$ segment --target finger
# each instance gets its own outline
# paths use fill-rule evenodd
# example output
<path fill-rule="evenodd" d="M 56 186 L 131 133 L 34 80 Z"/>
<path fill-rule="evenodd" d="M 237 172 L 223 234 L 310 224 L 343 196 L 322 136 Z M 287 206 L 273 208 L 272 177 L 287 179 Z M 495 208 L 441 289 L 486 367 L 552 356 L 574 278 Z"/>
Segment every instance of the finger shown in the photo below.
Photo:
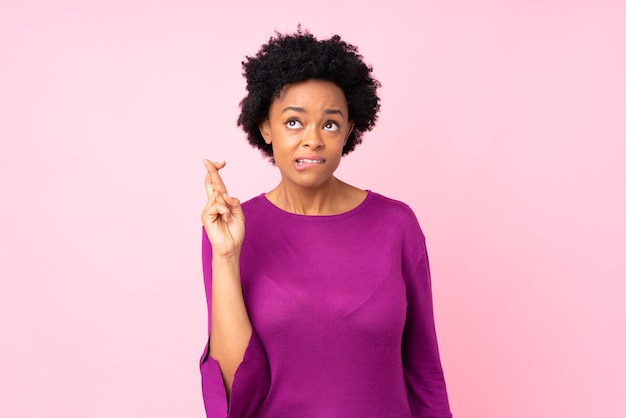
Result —
<path fill-rule="evenodd" d="M 231 216 L 231 209 L 224 203 L 217 203 L 215 207 L 216 211 L 221 215 L 223 221 L 229 224 Z"/>
<path fill-rule="evenodd" d="M 207 172 L 205 176 L 205 185 L 207 196 L 209 197 L 213 194 L 214 190 L 213 184 L 212 184 L 210 172 L 208 171 L 211 164 L 217 168 L 218 170 L 222 168 L 227 164 L 223 161 L 212 163 L 204 158 L 203 163 L 207 169 Z"/>
<path fill-rule="evenodd" d="M 240 202 L 237 198 L 232 197 L 226 193 L 225 192 L 222 196 L 224 200 L 224 201 L 229 207 L 231 211 L 234 216 L 237 216 L 243 212 L 241 206 Z"/>
<path fill-rule="evenodd" d="M 224 199 L 215 192 L 209 199 L 209 201 L 203 210 L 202 217 L 203 222 L 215 223 L 220 216 L 224 222 L 229 222 L 231 215 L 231 210 L 230 206 L 226 203 Z"/>
<path fill-rule="evenodd" d="M 208 178 L 204 181 L 209 183 L 213 188 L 221 193 L 226 193 L 226 188 L 218 172 L 218 170 L 224 167 L 226 163 L 222 161 L 214 163 L 208 160 L 203 160 L 204 164 L 207 169 Z"/>
<path fill-rule="evenodd" d="M 211 207 L 217 207 L 217 205 L 220 205 L 227 208 L 229 207 L 227 203 L 225 201 L 223 197 L 219 192 L 215 191 L 210 195 L 209 194 L 208 199 L 206 207 L 210 208 Z"/>
<path fill-rule="evenodd" d="M 207 171 L 207 174 L 205 176 L 205 190 L 206 188 L 207 197 L 209 198 L 213 195 L 214 191 L 214 189 L 211 183 L 211 181 L 209 173 Z"/>
<path fill-rule="evenodd" d="M 218 170 L 223 168 L 226 164 L 226 162 L 224 161 L 211 162 L 210 160 L 204 159 L 203 158 L 203 163 L 205 166 L 206 168 L 207 164 L 213 164 Z"/>
<path fill-rule="evenodd" d="M 225 186 L 221 176 L 219 175 L 218 170 L 222 168 L 226 165 L 226 161 L 220 161 L 213 163 L 208 160 L 203 160 L 205 166 L 209 177 L 208 181 L 214 189 L 221 193 L 226 193 L 226 186 Z"/>

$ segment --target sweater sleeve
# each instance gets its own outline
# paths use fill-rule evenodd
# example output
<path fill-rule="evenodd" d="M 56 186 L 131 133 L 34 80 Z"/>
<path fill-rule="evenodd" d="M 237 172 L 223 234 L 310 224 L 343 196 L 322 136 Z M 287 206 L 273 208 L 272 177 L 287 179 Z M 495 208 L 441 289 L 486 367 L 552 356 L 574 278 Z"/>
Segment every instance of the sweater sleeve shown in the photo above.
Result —
<path fill-rule="evenodd" d="M 200 360 L 200 367 L 203 398 L 207 417 L 216 418 L 233 418 L 254 416 L 255 412 L 264 400 L 268 392 L 270 383 L 270 376 L 268 360 L 264 349 L 253 327 L 252 334 L 241 363 L 235 373 L 230 395 L 230 402 L 227 398 L 226 392 L 220 369 L 219 364 L 209 353 L 211 329 L 212 258 L 211 245 L 203 228 L 202 251 L 202 262 L 208 314 L 208 341 Z"/>
<path fill-rule="evenodd" d="M 452 418 L 450 410 L 444 377 L 440 359 L 434 321 L 431 282 L 428 258 L 424 241 L 424 237 L 414 215 L 410 227 L 405 229 L 402 266 L 407 292 L 407 315 L 403 337 L 402 352 L 404 372 L 413 416 L 420 418 Z"/>

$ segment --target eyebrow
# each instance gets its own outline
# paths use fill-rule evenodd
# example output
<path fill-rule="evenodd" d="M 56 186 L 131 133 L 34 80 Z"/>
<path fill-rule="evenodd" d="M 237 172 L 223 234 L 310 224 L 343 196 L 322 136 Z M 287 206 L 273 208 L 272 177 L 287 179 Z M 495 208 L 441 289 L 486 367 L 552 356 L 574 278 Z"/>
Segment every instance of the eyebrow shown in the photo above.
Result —
<path fill-rule="evenodd" d="M 307 113 L 306 109 L 305 109 L 301 107 L 291 106 L 287 106 L 289 107 L 284 108 L 281 113 L 284 113 L 289 110 L 301 113 Z M 326 115 L 331 114 L 338 114 L 345 118 L 345 117 L 342 111 L 338 109 L 327 109 L 322 112 Z"/>

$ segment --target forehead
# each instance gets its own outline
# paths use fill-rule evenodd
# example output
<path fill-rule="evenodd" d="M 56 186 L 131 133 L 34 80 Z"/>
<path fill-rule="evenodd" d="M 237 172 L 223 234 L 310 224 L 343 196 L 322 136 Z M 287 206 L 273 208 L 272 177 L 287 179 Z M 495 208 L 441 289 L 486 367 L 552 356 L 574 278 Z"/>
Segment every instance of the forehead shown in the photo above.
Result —
<path fill-rule="evenodd" d="M 286 106 L 296 106 L 306 108 L 313 110 L 317 108 L 324 109 L 331 107 L 342 109 L 347 109 L 347 101 L 342 89 L 333 82 L 322 80 L 313 79 L 302 82 L 288 84 L 284 86 L 279 95 L 272 103 L 271 110 L 278 108 L 281 110 Z"/>

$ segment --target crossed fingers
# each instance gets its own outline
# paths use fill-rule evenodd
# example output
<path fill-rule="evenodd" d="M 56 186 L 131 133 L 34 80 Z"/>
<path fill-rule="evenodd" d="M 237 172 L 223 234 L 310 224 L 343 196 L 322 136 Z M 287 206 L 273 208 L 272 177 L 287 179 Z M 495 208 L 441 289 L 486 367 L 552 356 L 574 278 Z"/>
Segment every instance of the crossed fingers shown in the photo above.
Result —
<path fill-rule="evenodd" d="M 213 216 L 221 215 L 224 217 L 224 221 L 228 222 L 230 220 L 231 210 L 230 204 L 225 199 L 225 195 L 227 191 L 223 181 L 218 171 L 225 166 L 225 162 L 222 161 L 214 163 L 208 160 L 202 160 L 207 169 L 207 173 L 205 179 L 205 183 L 208 201 L 209 202 L 207 206 L 213 208 L 208 212 L 213 212 Z M 233 200 L 229 196 L 228 200 Z"/>
<path fill-rule="evenodd" d="M 222 161 L 214 163 L 208 160 L 203 160 L 204 165 L 207 169 L 207 173 L 205 178 L 205 182 L 207 194 L 208 199 L 213 195 L 214 191 L 218 192 L 220 196 L 227 192 L 226 188 L 223 181 L 220 176 L 218 170 L 225 166 L 225 162 Z"/>

